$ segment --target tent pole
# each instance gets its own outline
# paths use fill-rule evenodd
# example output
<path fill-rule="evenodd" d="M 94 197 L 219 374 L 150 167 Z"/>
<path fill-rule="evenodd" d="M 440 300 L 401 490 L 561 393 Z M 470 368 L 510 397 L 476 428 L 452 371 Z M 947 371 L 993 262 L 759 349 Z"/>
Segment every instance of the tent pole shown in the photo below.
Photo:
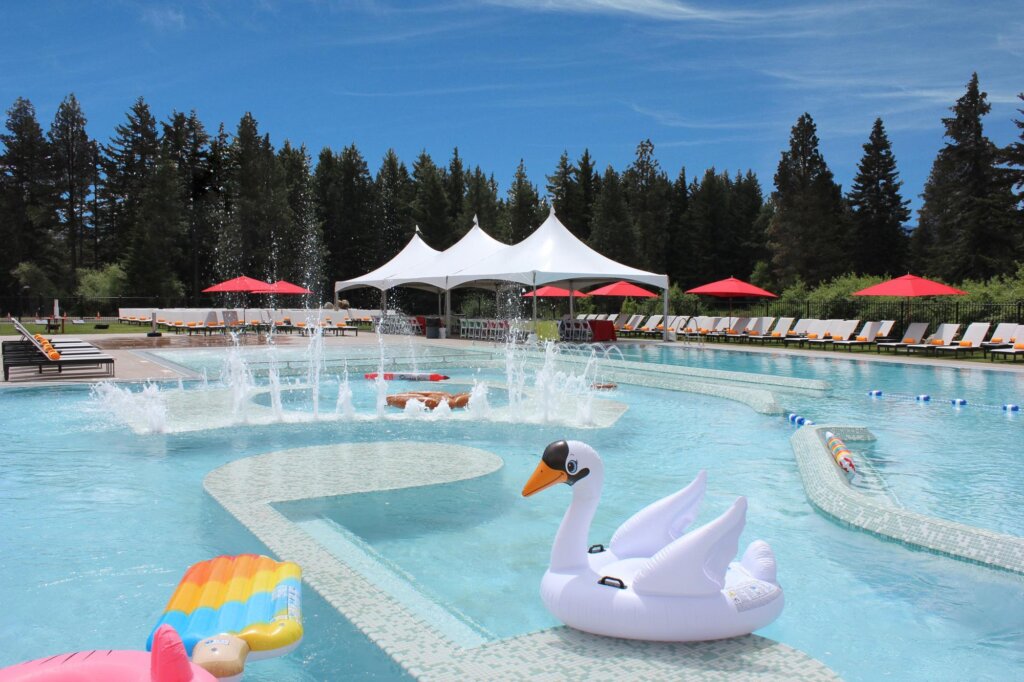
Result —
<path fill-rule="evenodd" d="M 573 280 L 569 280 L 569 317 L 570 321 L 575 319 L 574 310 L 574 297 Z"/>
<path fill-rule="evenodd" d="M 666 287 L 663 293 L 663 317 L 662 321 L 663 327 L 663 341 L 669 341 L 669 327 L 668 323 L 669 311 L 669 288 L 667 280 L 666 282 Z"/>
<path fill-rule="evenodd" d="M 536 273 L 533 273 L 533 289 L 532 306 L 534 329 L 536 332 L 537 314 L 537 296 L 536 277 Z"/>

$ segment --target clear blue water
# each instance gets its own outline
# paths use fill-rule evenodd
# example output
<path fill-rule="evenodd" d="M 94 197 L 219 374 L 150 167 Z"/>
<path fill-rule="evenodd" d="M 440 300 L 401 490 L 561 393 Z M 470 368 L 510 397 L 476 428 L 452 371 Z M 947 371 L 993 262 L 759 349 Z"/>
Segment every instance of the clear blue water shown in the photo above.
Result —
<path fill-rule="evenodd" d="M 229 460 L 269 451 L 320 443 L 426 439 L 470 445 L 499 453 L 506 466 L 490 476 L 454 484 L 303 502 L 281 506 L 294 520 L 332 523 L 361 538 L 381 559 L 410 577 L 419 591 L 477 623 L 493 639 L 553 626 L 536 593 L 557 526 L 570 495 L 563 486 L 524 500 L 518 493 L 548 441 L 575 437 L 594 444 L 606 461 L 606 489 L 592 532 L 592 542 L 606 542 L 618 524 L 638 508 L 685 485 L 701 467 L 709 470 L 709 491 L 701 521 L 717 515 L 740 493 L 751 501 L 743 543 L 765 538 L 776 551 L 788 603 L 781 619 L 761 632 L 822 660 L 847 679 L 963 679 L 1007 679 L 1024 665 L 1024 579 L 914 550 L 838 526 L 814 511 L 803 494 L 788 440 L 793 428 L 782 418 L 759 415 L 737 402 L 625 385 L 609 396 L 631 407 L 613 428 L 601 429 L 471 422 L 371 421 L 324 426 L 286 425 L 142 436 L 98 417 L 84 389 L 0 390 L 0 471 L 0 574 L 8 588 L 0 634 L 0 665 L 67 649 L 140 647 L 186 565 L 218 553 L 266 550 L 201 490 L 204 474 Z M 834 386 L 827 396 L 783 393 L 782 403 L 816 420 L 868 425 L 880 441 L 854 455 L 871 458 L 907 507 L 1007 532 L 1021 532 L 1020 421 L 998 411 L 867 399 L 866 388 L 967 397 L 973 404 L 1000 403 L 1022 393 L 1016 376 L 919 368 L 705 352 L 692 359 L 719 368 L 825 378 Z M 255 679 L 296 680 L 400 676 L 398 668 L 309 589 L 305 590 L 306 639 L 296 654 L 251 666 Z M 369 383 L 354 383 L 356 405 L 369 404 Z M 304 409 L 306 398 L 298 391 L 287 395 L 286 409 Z M 656 358 L 681 363 L 688 352 Z M 337 395 L 328 381 L 321 396 Z"/>

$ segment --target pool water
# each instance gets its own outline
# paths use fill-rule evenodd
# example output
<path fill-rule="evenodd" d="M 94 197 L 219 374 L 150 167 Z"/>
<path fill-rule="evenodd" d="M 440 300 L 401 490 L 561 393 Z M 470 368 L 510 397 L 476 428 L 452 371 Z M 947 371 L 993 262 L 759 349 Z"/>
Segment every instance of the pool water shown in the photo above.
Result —
<path fill-rule="evenodd" d="M 400 419 L 240 426 L 172 434 L 138 435 L 103 413 L 83 388 L 1 390 L 0 517 L 1 576 L 7 588 L 0 634 L 0 665 L 79 648 L 139 648 L 187 565 L 220 553 L 267 550 L 202 491 L 203 476 L 233 459 L 289 448 L 339 442 L 431 440 L 469 445 L 498 453 L 506 465 L 492 475 L 458 483 L 282 504 L 280 509 L 309 532 L 354 536 L 377 560 L 486 641 L 555 626 L 537 594 L 556 529 L 570 497 L 564 485 L 523 500 L 519 493 L 546 444 L 564 437 L 588 441 L 600 452 L 606 463 L 605 489 L 590 541 L 606 543 L 619 523 L 643 506 L 686 485 L 702 467 L 710 476 L 701 522 L 712 519 L 742 493 L 751 502 L 741 548 L 758 537 L 771 543 L 788 600 L 781 619 L 759 633 L 808 652 L 848 679 L 962 679 L 1006 679 L 1024 666 L 1024 583 L 1021 577 L 906 548 L 838 525 L 815 512 L 804 495 L 788 440 L 794 429 L 784 418 L 759 415 L 742 404 L 711 397 L 624 385 L 603 397 L 630 406 L 611 429 L 478 421 Z M 824 379 L 833 386 L 828 393 L 781 392 L 780 403 L 817 421 L 866 425 L 880 436 L 874 445 L 853 444 L 855 457 L 869 458 L 905 506 L 1003 532 L 1020 533 L 1022 498 L 1019 419 L 980 405 L 1024 401 L 1016 375 L 768 356 L 683 351 L 643 359 Z M 401 669 L 308 588 L 304 591 L 305 641 L 293 655 L 251 665 L 251 679 L 298 680 L 401 677 Z M 929 405 L 865 396 L 869 388 L 906 393 L 930 392 L 937 400 Z M 360 410 L 371 404 L 371 382 L 353 382 L 353 402 Z M 298 386 L 286 391 L 285 409 L 305 410 L 307 397 Z M 452 374 L 500 383 L 502 373 L 467 369 Z M 937 399 L 946 395 L 969 398 L 969 407 L 957 410 Z M 337 386 L 325 379 L 320 396 L 337 395 Z M 189 363 L 189 352 L 176 351 L 173 362 Z M 214 365 L 206 350 L 195 368 Z"/>

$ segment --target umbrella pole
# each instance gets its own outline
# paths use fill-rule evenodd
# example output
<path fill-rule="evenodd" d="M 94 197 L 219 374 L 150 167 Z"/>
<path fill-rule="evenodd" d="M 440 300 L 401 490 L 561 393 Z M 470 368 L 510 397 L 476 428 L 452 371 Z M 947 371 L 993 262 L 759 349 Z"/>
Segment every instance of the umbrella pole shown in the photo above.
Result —
<path fill-rule="evenodd" d="M 573 281 L 569 279 L 569 316 L 570 320 L 575 319 L 574 310 L 574 298 Z"/>
<path fill-rule="evenodd" d="M 669 341 L 669 327 L 668 323 L 669 311 L 669 288 L 666 282 L 666 287 L 663 292 L 663 341 Z"/>

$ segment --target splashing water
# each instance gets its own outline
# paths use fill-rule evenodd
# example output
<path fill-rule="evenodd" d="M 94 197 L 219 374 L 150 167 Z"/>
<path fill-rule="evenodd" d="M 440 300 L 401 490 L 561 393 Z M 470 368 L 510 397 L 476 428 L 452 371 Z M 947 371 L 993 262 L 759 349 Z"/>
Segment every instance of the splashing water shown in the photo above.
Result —
<path fill-rule="evenodd" d="M 108 412 L 120 421 L 130 426 L 138 433 L 165 433 L 167 428 L 167 408 L 164 395 L 156 384 L 148 383 L 138 392 L 117 385 L 109 381 L 104 381 L 94 385 L 91 390 L 92 398 Z"/>
<path fill-rule="evenodd" d="M 232 413 L 239 421 L 244 421 L 245 411 L 255 388 L 251 372 L 241 350 L 239 338 L 237 333 L 231 332 L 233 345 L 228 349 L 221 375 L 221 381 L 230 389 L 231 395 Z"/>
<path fill-rule="evenodd" d="M 470 398 L 467 407 L 467 412 L 476 417 L 486 419 L 491 413 L 488 395 L 489 390 L 486 382 L 477 382 L 475 379 L 470 392 Z"/>
<path fill-rule="evenodd" d="M 353 393 L 349 381 L 349 373 L 346 365 L 343 376 L 339 381 L 338 392 L 335 413 L 340 415 L 347 420 L 352 420 L 355 416 L 355 409 L 352 401 Z"/>

